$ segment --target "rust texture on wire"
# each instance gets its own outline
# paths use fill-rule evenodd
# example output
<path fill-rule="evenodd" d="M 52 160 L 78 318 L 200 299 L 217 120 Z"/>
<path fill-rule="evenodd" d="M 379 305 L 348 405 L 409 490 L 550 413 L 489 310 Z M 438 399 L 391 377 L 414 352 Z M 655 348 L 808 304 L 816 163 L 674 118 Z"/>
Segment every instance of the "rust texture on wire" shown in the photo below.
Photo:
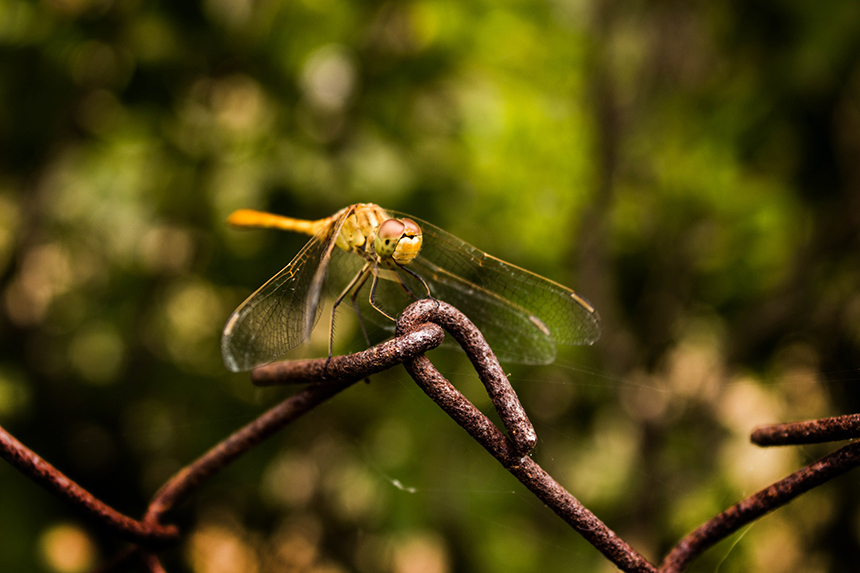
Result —
<path fill-rule="evenodd" d="M 296 364 L 297 371 L 303 376 L 310 372 L 323 373 L 317 369 L 327 367 L 324 373 L 327 383 L 310 385 L 266 412 L 218 444 L 194 462 L 184 468 L 166 483 L 156 494 L 150 504 L 145 519 L 157 521 L 168 511 L 180 503 L 185 497 L 218 471 L 292 421 L 369 374 L 369 370 L 377 371 L 394 366 L 410 355 L 426 351 L 439 345 L 444 335 L 437 325 L 427 325 L 422 328 L 357 354 L 333 358 L 329 361 L 318 361 L 322 365 L 310 366 L 305 362 Z M 272 370 L 282 373 L 285 369 L 277 364 L 258 370 Z M 386 365 L 376 370 L 380 363 Z"/>
<path fill-rule="evenodd" d="M 405 310 L 398 321 L 397 334 L 408 332 L 427 322 L 439 324 L 455 338 L 467 354 L 480 379 L 486 388 L 493 404 L 519 453 L 525 454 L 531 451 L 537 443 L 537 435 L 527 415 L 496 357 L 481 333 L 463 313 L 447 303 L 432 299 L 425 299 L 414 303 Z"/>
<path fill-rule="evenodd" d="M 535 462 L 513 443 L 482 413 L 438 372 L 426 356 L 420 355 L 405 363 L 407 370 L 426 394 L 462 427 L 522 483 L 618 567 L 627 572 L 655 572 L 656 568 L 625 542 L 553 479 Z M 490 392 L 499 394 L 505 402 L 516 400 L 520 410 L 519 401 L 507 394 L 509 384 L 495 357 L 480 333 L 461 312 L 444 302 L 425 300 L 412 304 L 398 320 L 398 332 L 406 332 L 427 321 L 442 324 L 457 340 L 466 351 L 476 370 Z"/>
<path fill-rule="evenodd" d="M 848 415 L 809 421 L 773 425 L 756 428 L 751 435 L 751 442 L 761 446 L 786 445 L 795 445 L 826 442 L 860 438 L 860 414 Z"/>
<path fill-rule="evenodd" d="M 683 571 L 689 563 L 707 549 L 749 523 L 791 501 L 800 495 L 860 465 L 860 443 L 854 442 L 777 482 L 761 490 L 713 518 L 685 537 L 666 557 L 661 567 L 661 572 L 671 573 Z"/>
<path fill-rule="evenodd" d="M 0 456 L 39 485 L 56 495 L 106 527 L 120 538 L 147 547 L 159 547 L 172 542 L 178 538 L 178 529 L 172 526 L 161 526 L 157 524 L 137 521 L 116 511 L 102 502 L 29 449 L 0 427 Z"/>
<path fill-rule="evenodd" d="M 747 524 L 817 486 L 860 465 L 860 442 L 855 442 L 769 486 L 719 514 L 685 537 L 665 558 L 659 570 L 627 544 L 528 456 L 536 441 L 535 432 L 497 360 L 478 330 L 456 309 L 438 300 L 421 300 L 409 306 L 398 321 L 396 338 L 356 354 L 325 359 L 281 363 L 259 368 L 250 374 L 255 385 L 312 383 L 228 437 L 168 481 L 153 498 L 142 521 L 134 521 L 103 504 L 0 428 L 0 456 L 45 488 L 115 531 L 117 536 L 137 545 L 122 553 L 101 571 L 123 571 L 133 560 L 151 572 L 163 571 L 154 551 L 178 538 L 177 528 L 159 524 L 164 517 L 214 474 L 292 421 L 363 378 L 402 363 L 421 389 L 522 483 L 620 569 L 626 572 L 679 572 L 703 552 Z M 434 367 L 424 353 L 442 343 L 443 327 L 463 346 L 489 394 L 508 433 L 508 437 L 456 389 Z M 859 437 L 860 415 L 756 428 L 751 440 L 760 445 L 800 444 Z"/>
<path fill-rule="evenodd" d="M 358 353 L 350 355 L 333 357 L 329 360 L 317 359 L 281 362 L 259 367 L 251 372 L 251 382 L 258 386 L 315 383 L 330 381 L 356 381 L 391 368 L 401 363 L 408 358 L 438 346 L 444 336 L 439 325 L 427 324 L 425 328 L 417 329 L 406 336 L 397 337 Z"/>

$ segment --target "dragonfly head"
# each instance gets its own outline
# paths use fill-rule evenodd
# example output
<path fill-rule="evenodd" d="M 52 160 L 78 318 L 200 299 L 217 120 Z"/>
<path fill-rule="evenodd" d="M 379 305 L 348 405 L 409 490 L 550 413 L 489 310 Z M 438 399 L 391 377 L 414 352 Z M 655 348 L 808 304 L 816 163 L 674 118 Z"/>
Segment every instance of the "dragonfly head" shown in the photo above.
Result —
<path fill-rule="evenodd" d="M 396 263 L 403 265 L 410 263 L 419 253 L 422 243 L 422 233 L 420 227 L 411 219 L 405 218 L 403 219 L 388 219 L 379 226 L 373 244 L 376 253 L 381 259 L 393 258 Z"/>

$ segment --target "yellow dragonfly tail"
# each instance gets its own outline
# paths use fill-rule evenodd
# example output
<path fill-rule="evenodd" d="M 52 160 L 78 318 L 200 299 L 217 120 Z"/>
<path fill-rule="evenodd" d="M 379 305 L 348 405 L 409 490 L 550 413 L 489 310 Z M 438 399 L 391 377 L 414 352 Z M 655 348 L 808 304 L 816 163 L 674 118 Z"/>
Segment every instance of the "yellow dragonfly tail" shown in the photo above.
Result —
<path fill-rule="evenodd" d="M 250 209 L 241 209 L 233 212 L 227 219 L 228 224 L 241 228 L 272 228 L 301 233 L 313 236 L 322 228 L 329 224 L 331 218 L 326 218 L 313 221 L 301 219 L 296 219 Z"/>

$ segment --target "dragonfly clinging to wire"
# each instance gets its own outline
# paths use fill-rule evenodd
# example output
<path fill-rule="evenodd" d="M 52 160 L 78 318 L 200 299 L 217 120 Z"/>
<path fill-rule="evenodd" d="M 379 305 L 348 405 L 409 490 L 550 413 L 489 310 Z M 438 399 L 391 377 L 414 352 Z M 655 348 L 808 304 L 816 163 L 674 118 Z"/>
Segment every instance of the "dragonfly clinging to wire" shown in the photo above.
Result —
<path fill-rule="evenodd" d="M 327 218 L 313 221 L 297 219 L 251 210 L 238 210 L 227 221 L 237 227 L 275 228 L 303 233 L 313 236 L 292 261 L 239 306 L 228 319 L 222 338 L 222 353 L 226 367 L 233 371 L 245 371 L 273 361 L 307 339 L 322 313 L 321 297 L 326 286 L 338 294 L 331 314 L 331 327 L 339 304 L 348 297 L 359 315 L 392 331 L 396 316 L 415 299 L 433 297 L 460 308 L 481 331 L 500 360 L 530 364 L 544 364 L 554 361 L 557 344 L 592 344 L 600 337 L 600 318 L 589 302 L 571 289 L 489 255 L 429 223 L 370 204 L 354 204 Z M 332 338 L 330 334 L 329 353 L 331 357 Z M 367 287 L 367 296 L 358 296 Z"/>

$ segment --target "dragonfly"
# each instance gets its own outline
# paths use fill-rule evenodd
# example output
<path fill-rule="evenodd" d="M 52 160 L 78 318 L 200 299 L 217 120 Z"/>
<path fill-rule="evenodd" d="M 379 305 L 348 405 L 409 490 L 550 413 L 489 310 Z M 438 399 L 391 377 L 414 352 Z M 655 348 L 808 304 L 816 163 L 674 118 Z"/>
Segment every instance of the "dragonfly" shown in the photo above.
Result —
<path fill-rule="evenodd" d="M 370 344 L 363 318 L 393 332 L 395 318 L 409 303 L 425 297 L 444 301 L 462 310 L 482 333 L 500 361 L 527 364 L 548 364 L 555 360 L 558 344 L 589 345 L 600 339 L 601 325 L 598 313 L 586 299 L 565 286 L 490 255 L 439 228 L 417 218 L 364 202 L 346 207 L 329 217 L 317 220 L 298 219 L 249 209 L 236 210 L 227 220 L 233 227 L 282 229 L 312 236 L 290 263 L 246 299 L 230 316 L 222 334 L 222 355 L 227 368 L 235 372 L 246 371 L 272 362 L 307 339 L 321 317 L 324 290 L 337 293 L 330 317 L 329 358 L 332 353 L 335 312 L 347 296 L 357 313 L 365 338 Z"/>

